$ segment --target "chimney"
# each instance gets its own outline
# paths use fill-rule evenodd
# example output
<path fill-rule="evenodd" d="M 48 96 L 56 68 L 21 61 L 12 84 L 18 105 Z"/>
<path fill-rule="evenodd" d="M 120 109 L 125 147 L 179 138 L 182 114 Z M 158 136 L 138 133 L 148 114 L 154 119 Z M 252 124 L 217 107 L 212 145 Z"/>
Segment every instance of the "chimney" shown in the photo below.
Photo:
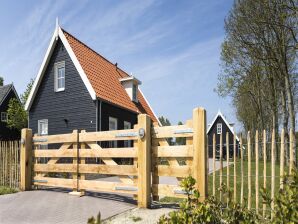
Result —
<path fill-rule="evenodd" d="M 137 97 L 138 91 L 138 85 L 141 85 L 141 81 L 140 81 L 133 76 L 128 76 L 130 77 L 127 77 L 119 79 L 123 87 L 126 91 L 130 98 L 133 102 L 138 103 L 138 95 Z"/>

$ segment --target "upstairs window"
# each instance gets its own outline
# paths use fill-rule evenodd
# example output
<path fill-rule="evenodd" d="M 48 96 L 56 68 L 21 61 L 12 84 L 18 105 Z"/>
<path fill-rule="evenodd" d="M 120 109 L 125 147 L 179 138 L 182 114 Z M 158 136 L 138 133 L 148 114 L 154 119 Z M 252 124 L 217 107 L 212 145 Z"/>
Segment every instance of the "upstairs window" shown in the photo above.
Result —
<path fill-rule="evenodd" d="M 217 126 L 217 134 L 222 134 L 222 123 L 218 123 Z"/>
<path fill-rule="evenodd" d="M 55 63 L 55 92 L 57 92 L 64 91 L 65 89 L 65 63 L 64 61 L 62 62 Z"/>
<path fill-rule="evenodd" d="M 137 85 L 135 84 L 133 84 L 132 89 L 132 100 L 136 102 L 138 102 L 137 97 Z"/>
<path fill-rule="evenodd" d="M 1 112 L 1 121 L 3 122 L 7 122 L 8 121 L 8 117 L 6 112 Z"/>

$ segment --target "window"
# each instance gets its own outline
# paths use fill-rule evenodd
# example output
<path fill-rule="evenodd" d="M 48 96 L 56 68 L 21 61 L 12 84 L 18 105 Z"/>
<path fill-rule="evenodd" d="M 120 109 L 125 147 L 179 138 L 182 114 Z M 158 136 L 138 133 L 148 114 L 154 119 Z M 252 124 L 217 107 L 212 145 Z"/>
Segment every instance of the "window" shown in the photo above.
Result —
<path fill-rule="evenodd" d="M 131 129 L 131 123 L 130 122 L 124 121 L 124 129 Z M 129 140 L 125 140 L 124 143 L 124 147 L 131 147 L 131 141 Z"/>
<path fill-rule="evenodd" d="M 48 120 L 46 119 L 42 119 L 44 120 L 38 120 L 38 134 L 41 135 L 48 135 Z"/>
<path fill-rule="evenodd" d="M 132 100 L 136 102 L 137 102 L 137 85 L 133 84 L 132 91 Z"/>
<path fill-rule="evenodd" d="M 109 117 L 109 129 L 110 131 L 115 130 L 117 130 L 117 119 L 112 117 Z M 109 143 L 109 147 L 112 148 L 117 147 L 117 141 L 110 141 Z"/>
<path fill-rule="evenodd" d="M 218 123 L 217 126 L 217 134 L 222 134 L 222 123 Z"/>
<path fill-rule="evenodd" d="M 7 122 L 8 121 L 8 117 L 6 112 L 1 112 L 1 121 L 3 122 Z"/>
<path fill-rule="evenodd" d="M 60 63 L 55 63 L 55 92 L 64 91 L 65 89 L 65 62 L 58 62 Z"/>

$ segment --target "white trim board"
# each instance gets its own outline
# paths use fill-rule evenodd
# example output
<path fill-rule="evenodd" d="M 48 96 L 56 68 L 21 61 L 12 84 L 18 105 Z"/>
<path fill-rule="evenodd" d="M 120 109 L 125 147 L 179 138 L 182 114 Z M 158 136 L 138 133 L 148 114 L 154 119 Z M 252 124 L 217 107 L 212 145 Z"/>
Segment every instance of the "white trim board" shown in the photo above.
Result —
<path fill-rule="evenodd" d="M 236 136 L 236 140 L 239 141 L 239 140 L 238 136 L 237 136 L 232 128 L 229 124 L 229 122 L 228 122 L 220 111 L 218 111 L 218 112 L 214 118 L 211 124 L 208 128 L 207 130 L 207 134 L 208 134 L 215 122 L 218 117 L 220 116 L 223 120 L 229 129 L 232 133 L 232 134 Z"/>
<path fill-rule="evenodd" d="M 27 101 L 25 105 L 25 111 L 29 111 L 31 107 L 43 77 L 46 70 L 46 69 L 59 38 L 62 42 L 76 68 L 82 79 L 90 95 L 93 100 L 96 100 L 96 94 L 90 82 L 82 68 L 82 67 L 74 53 L 63 32 L 61 28 L 59 26 L 57 29 L 56 27 L 54 32 L 42 63 L 37 76 L 35 80 Z"/>

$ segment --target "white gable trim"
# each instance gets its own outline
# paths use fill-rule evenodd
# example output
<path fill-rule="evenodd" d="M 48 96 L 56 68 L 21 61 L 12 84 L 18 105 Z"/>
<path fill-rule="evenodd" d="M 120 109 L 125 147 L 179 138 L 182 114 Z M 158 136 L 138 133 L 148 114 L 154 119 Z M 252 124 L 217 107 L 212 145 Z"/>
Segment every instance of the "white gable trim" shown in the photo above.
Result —
<path fill-rule="evenodd" d="M 239 140 L 238 136 L 237 136 L 232 128 L 229 124 L 229 122 L 228 122 L 220 111 L 218 111 L 218 112 L 214 118 L 211 124 L 208 128 L 207 130 L 207 134 L 208 134 L 215 122 L 218 117 L 220 116 L 223 120 L 229 129 L 232 133 L 232 134 L 236 136 L 236 140 L 239 141 Z"/>
<path fill-rule="evenodd" d="M 73 62 L 85 85 L 90 95 L 93 100 L 96 100 L 96 94 L 94 90 L 91 85 L 90 81 L 88 79 L 72 49 L 67 40 L 60 27 L 57 28 L 56 27 L 52 37 L 48 48 L 40 68 L 37 76 L 35 80 L 32 88 L 26 103 L 25 106 L 25 111 L 29 111 L 31 107 L 44 74 L 51 57 L 52 54 L 58 40 L 57 36 L 58 37 L 60 38 L 71 59 Z"/>
<path fill-rule="evenodd" d="M 147 100 L 145 96 L 142 92 L 140 88 L 138 88 L 144 99 L 147 104 L 152 112 L 154 116 L 158 122 L 159 126 L 163 126 L 162 125 L 155 113 L 151 106 Z"/>
<path fill-rule="evenodd" d="M 1 106 L 2 104 L 5 100 L 11 91 L 12 90 L 13 90 L 16 96 L 16 97 L 20 104 L 21 104 L 20 98 L 19 97 L 17 93 L 13 84 L 11 84 L 11 86 L 9 90 L 7 91 L 6 95 L 5 95 L 0 103 Z"/>

